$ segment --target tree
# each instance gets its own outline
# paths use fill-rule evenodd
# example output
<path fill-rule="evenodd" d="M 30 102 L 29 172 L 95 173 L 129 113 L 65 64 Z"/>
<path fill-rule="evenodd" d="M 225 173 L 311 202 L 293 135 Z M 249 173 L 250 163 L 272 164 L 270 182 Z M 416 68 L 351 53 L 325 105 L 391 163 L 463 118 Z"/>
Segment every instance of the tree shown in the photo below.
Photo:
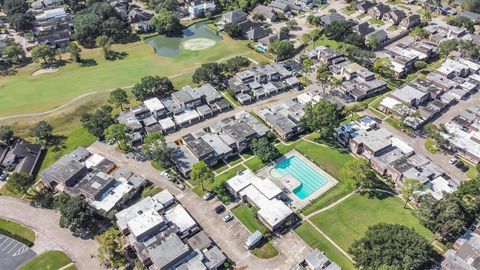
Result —
<path fill-rule="evenodd" d="M 33 23 L 35 19 L 31 14 L 17 13 L 14 14 L 7 17 L 7 20 L 11 28 L 19 32 L 30 30 L 33 28 Z"/>
<path fill-rule="evenodd" d="M 292 19 L 293 20 L 290 20 L 286 22 L 286 26 L 291 30 L 298 26 L 298 22 L 296 20 Z"/>
<path fill-rule="evenodd" d="M 122 124 L 112 124 L 106 129 L 105 129 L 104 133 L 106 140 L 116 142 L 119 148 L 124 151 L 128 151 L 129 149 L 127 134 L 131 131 L 130 130 L 126 125 Z"/>
<path fill-rule="evenodd" d="M 365 189 L 369 189 L 373 188 L 376 180 L 376 175 L 374 171 L 365 159 L 353 159 L 345 164 L 343 168 L 341 173 L 350 184 L 358 190 Z"/>
<path fill-rule="evenodd" d="M 294 47 L 292 43 L 290 41 L 286 40 L 275 40 L 271 45 L 269 49 L 272 53 L 276 55 L 276 60 L 283 59 L 287 58 L 293 55 L 294 51 Z"/>
<path fill-rule="evenodd" d="M 222 69 L 230 74 L 238 73 L 237 72 L 241 69 L 249 66 L 251 62 L 248 58 L 241 56 L 237 56 L 230 58 L 222 64 Z"/>
<path fill-rule="evenodd" d="M 146 76 L 141 79 L 139 83 L 135 84 L 132 90 L 132 92 L 137 99 L 137 100 L 141 101 L 158 96 L 166 95 L 173 91 L 174 89 L 172 82 L 166 77 L 152 76 Z"/>
<path fill-rule="evenodd" d="M 440 43 L 438 47 L 438 53 L 445 58 L 447 58 L 451 52 L 456 50 L 458 45 L 458 41 L 454 39 L 450 39 L 452 40 L 446 40 Z"/>
<path fill-rule="evenodd" d="M 472 32 L 475 30 L 475 24 L 473 21 L 466 17 L 462 16 L 455 16 L 448 19 L 447 24 L 459 27 L 462 27 L 466 29 L 467 31 Z"/>
<path fill-rule="evenodd" d="M 303 126 L 308 128 L 312 131 L 318 131 L 321 139 L 326 139 L 331 137 L 333 133 L 334 128 L 338 127 L 340 123 L 340 115 L 335 104 L 329 102 L 329 101 L 323 99 L 318 102 L 314 104 L 308 103 L 305 108 L 305 115 L 301 118 L 300 122 Z"/>
<path fill-rule="evenodd" d="M 319 26 L 321 23 L 321 18 L 318 16 L 316 16 L 312 14 L 311 14 L 307 16 L 307 23 L 314 26 Z"/>
<path fill-rule="evenodd" d="M 192 77 L 194 83 L 209 83 L 215 87 L 219 87 L 222 83 L 225 78 L 223 71 L 222 65 L 214 62 L 215 63 L 209 63 L 203 64 L 195 70 L 195 71 Z"/>
<path fill-rule="evenodd" d="M 254 154 L 258 156 L 263 163 L 267 163 L 272 161 L 276 159 L 279 155 L 278 149 L 270 142 L 265 138 L 262 138 L 258 139 L 253 139 L 250 145 L 250 147 Z"/>
<path fill-rule="evenodd" d="M 427 63 L 424 61 L 419 60 L 415 62 L 414 65 L 417 70 L 419 70 L 423 69 L 427 67 Z"/>
<path fill-rule="evenodd" d="M 285 26 L 283 27 L 281 27 L 280 30 L 280 36 L 287 37 L 289 37 L 291 29 L 289 27 Z"/>
<path fill-rule="evenodd" d="M 55 51 L 52 49 L 47 45 L 39 45 L 32 49 L 31 54 L 33 60 L 36 61 L 43 60 L 43 64 L 47 64 L 54 59 L 55 55 Z"/>
<path fill-rule="evenodd" d="M 347 49 L 347 55 L 346 53 L 347 58 L 354 62 L 359 64 L 362 66 L 370 66 L 376 56 L 374 52 L 368 51 L 360 48 L 356 46 L 349 46 Z"/>
<path fill-rule="evenodd" d="M 263 14 L 255 13 L 252 16 L 252 18 L 253 20 L 258 22 L 259 21 L 265 21 L 265 18 Z"/>
<path fill-rule="evenodd" d="M 465 10 L 477 13 L 480 13 L 480 1 L 476 0 L 464 0 L 463 3 L 464 8 Z"/>
<path fill-rule="evenodd" d="M 307 57 L 308 58 L 303 59 L 302 63 L 302 67 L 305 72 L 306 73 L 308 74 L 312 69 L 313 68 L 313 64 L 314 64 L 311 58 Z"/>
<path fill-rule="evenodd" d="M 47 122 L 43 120 L 42 120 L 38 122 L 30 129 L 30 136 L 34 137 L 38 140 L 37 141 L 44 145 L 46 145 L 52 138 L 52 133 L 53 129 L 51 125 Z"/>
<path fill-rule="evenodd" d="M 11 16 L 15 14 L 25 14 L 29 7 L 26 1 L 24 0 L 5 0 L 2 6 L 3 10 L 7 16 Z"/>
<path fill-rule="evenodd" d="M 31 203 L 32 206 L 50 209 L 54 206 L 53 205 L 54 200 L 53 193 L 49 189 L 44 187 L 33 196 Z"/>
<path fill-rule="evenodd" d="M 342 41 L 346 38 L 345 37 L 352 33 L 353 33 L 352 26 L 352 22 L 346 21 L 337 21 L 325 26 L 324 32 L 327 37 L 336 41 Z"/>
<path fill-rule="evenodd" d="M 394 77 L 394 73 L 392 69 L 392 65 L 390 60 L 387 58 L 379 58 L 373 62 L 373 66 L 374 70 L 383 76 L 388 78 L 392 78 Z"/>
<path fill-rule="evenodd" d="M 471 40 L 460 40 L 462 39 L 458 40 L 458 51 L 463 55 L 461 56 L 465 56 L 469 58 L 476 58 L 479 56 L 480 52 L 480 46 L 475 43 Z"/>
<path fill-rule="evenodd" d="M 412 197 L 416 196 L 417 193 L 422 190 L 426 187 L 418 181 L 420 180 L 408 178 L 404 180 L 403 179 L 403 184 L 401 188 L 402 195 L 405 201 L 404 208 L 405 208 L 407 204 L 411 201 Z"/>
<path fill-rule="evenodd" d="M 60 215 L 60 219 L 59 223 L 60 227 L 65 228 L 69 228 L 71 232 L 77 233 L 83 231 L 87 231 L 91 226 L 93 218 L 93 212 L 86 201 L 80 197 L 67 197 L 61 204 L 57 204 Z"/>
<path fill-rule="evenodd" d="M 429 32 L 423 28 L 419 27 L 416 27 L 412 29 L 409 34 L 411 36 L 417 41 L 425 39 L 429 37 Z"/>
<path fill-rule="evenodd" d="M 98 109 L 92 114 L 86 112 L 81 115 L 80 119 L 83 124 L 83 127 L 87 129 L 90 133 L 94 135 L 99 139 L 104 138 L 104 130 L 115 122 L 113 117 L 111 114 L 113 108 L 107 105 L 103 105 L 102 107 Z"/>
<path fill-rule="evenodd" d="M 22 172 L 18 172 L 20 173 L 14 172 L 9 178 L 7 182 L 6 187 L 9 191 L 19 194 L 24 194 L 30 187 L 34 182 L 34 180 L 32 176 L 31 177 L 28 173 Z"/>
<path fill-rule="evenodd" d="M 177 16 L 174 12 L 165 10 L 162 10 L 152 18 L 151 22 L 152 26 L 154 26 L 157 32 L 161 33 L 159 34 L 164 34 L 168 36 L 178 36 L 182 34 L 182 26 Z"/>
<path fill-rule="evenodd" d="M 77 42 L 72 42 L 69 44 L 68 51 L 70 54 L 70 59 L 75 62 L 81 62 L 81 51 L 82 51 L 80 47 L 78 46 Z"/>
<path fill-rule="evenodd" d="M 351 33 L 347 35 L 346 35 L 344 39 L 344 42 L 354 46 L 360 47 L 364 47 L 365 45 L 365 38 L 357 33 Z"/>
<path fill-rule="evenodd" d="M 322 91 L 325 92 L 328 81 L 329 81 L 332 74 L 327 65 L 321 64 L 317 69 L 317 73 L 316 78 L 320 83 L 322 87 Z"/>
<path fill-rule="evenodd" d="M 171 154 L 172 150 L 167 146 L 164 136 L 159 132 L 152 132 L 147 135 L 144 140 L 144 144 L 142 146 L 142 153 L 148 158 L 153 161 L 157 162 L 164 168 L 170 167 L 171 161 Z"/>
<path fill-rule="evenodd" d="M 425 25 L 430 23 L 432 19 L 431 11 L 427 8 L 425 7 L 423 10 L 423 15 L 421 19 L 422 23 L 425 24 Z"/>
<path fill-rule="evenodd" d="M 204 188 L 204 184 L 205 182 L 209 183 L 213 183 L 214 179 L 214 174 L 211 168 L 204 162 L 206 161 L 199 161 L 198 163 L 194 164 L 190 173 L 190 178 L 194 183 L 202 185 L 201 186 L 202 190 L 206 190 Z"/>
<path fill-rule="evenodd" d="M 111 58 L 110 56 L 111 48 L 111 40 L 108 36 L 104 35 L 100 35 L 102 36 L 98 36 L 95 41 L 96 41 L 96 46 L 102 48 L 103 54 L 104 54 L 104 58 L 107 60 Z"/>
<path fill-rule="evenodd" d="M 366 38 L 365 43 L 371 50 L 376 49 L 380 44 L 379 40 L 378 40 L 377 36 L 373 35 L 371 35 Z"/>
<path fill-rule="evenodd" d="M 109 96 L 108 102 L 111 104 L 115 105 L 116 107 L 120 107 L 123 112 L 123 104 L 129 104 L 128 96 L 126 91 L 125 90 L 121 88 L 117 88 L 117 89 L 111 92 Z"/>
<path fill-rule="evenodd" d="M 102 264 L 108 268 L 115 268 L 113 269 L 123 268 L 127 262 L 127 259 L 124 253 L 122 239 L 122 235 L 120 231 L 114 227 L 110 227 L 110 228 L 97 237 L 96 238 L 99 244 L 99 253 Z"/>
<path fill-rule="evenodd" d="M 432 248 L 426 239 L 420 235 L 414 230 L 403 225 L 395 224 L 386 224 L 382 223 L 370 227 L 362 238 L 355 241 L 349 249 L 349 253 L 353 255 L 356 267 L 360 269 L 429 269 L 431 265 L 430 257 L 434 254 Z"/>
<path fill-rule="evenodd" d="M 0 142 L 1 142 L 7 145 L 10 145 L 14 136 L 14 132 L 12 126 L 6 125 L 0 125 Z"/>
<path fill-rule="evenodd" d="M 224 30 L 230 37 L 234 38 L 238 38 L 242 36 L 243 34 L 242 30 L 241 29 L 238 25 L 239 24 L 230 23 L 226 23 L 224 26 Z"/>
<path fill-rule="evenodd" d="M 5 48 L 3 52 L 3 57 L 6 62 L 11 63 L 17 62 L 25 57 L 25 53 L 23 49 L 20 45 L 16 43 L 12 43 L 6 47 Z"/>

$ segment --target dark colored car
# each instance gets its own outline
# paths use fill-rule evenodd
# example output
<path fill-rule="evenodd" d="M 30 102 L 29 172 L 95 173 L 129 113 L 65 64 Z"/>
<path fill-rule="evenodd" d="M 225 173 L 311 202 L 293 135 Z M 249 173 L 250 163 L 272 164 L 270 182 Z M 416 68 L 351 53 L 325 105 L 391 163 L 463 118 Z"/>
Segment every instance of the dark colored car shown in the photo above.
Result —
<path fill-rule="evenodd" d="M 465 165 L 462 161 L 458 161 L 455 165 L 458 169 L 459 167 L 459 169 L 464 167 Z"/>
<path fill-rule="evenodd" d="M 221 205 L 218 206 L 214 209 L 217 214 L 223 213 L 225 210 L 225 206 Z"/>
<path fill-rule="evenodd" d="M 5 181 L 7 179 L 8 175 L 7 173 L 0 173 L 0 181 Z"/>

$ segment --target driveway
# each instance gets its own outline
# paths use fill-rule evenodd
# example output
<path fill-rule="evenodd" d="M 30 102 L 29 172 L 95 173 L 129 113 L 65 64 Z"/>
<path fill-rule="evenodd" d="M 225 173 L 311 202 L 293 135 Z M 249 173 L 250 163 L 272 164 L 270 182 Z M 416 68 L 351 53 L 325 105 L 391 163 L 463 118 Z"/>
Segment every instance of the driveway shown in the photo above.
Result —
<path fill-rule="evenodd" d="M 75 237 L 72 234 L 68 229 L 64 229 L 59 226 L 59 215 L 55 212 L 50 210 L 34 208 L 24 201 L 10 197 L 0 196 L 0 217 L 16 221 L 30 227 L 35 231 L 36 237 L 35 246 L 31 249 L 39 254 L 48 250 L 55 249 L 63 250 L 73 261 L 79 270 L 101 269 L 97 256 L 98 250 L 98 246 L 96 241 L 91 239 L 85 240 Z"/>
<path fill-rule="evenodd" d="M 293 264 L 302 260 L 312 249 L 295 235 L 291 232 L 273 241 L 280 253 L 277 257 L 267 260 L 259 259 L 244 248 L 244 243 L 251 233 L 236 219 L 226 223 L 221 220 L 226 213 L 217 216 L 213 209 L 221 203 L 215 199 L 209 201 L 205 201 L 190 190 L 183 191 L 179 189 L 172 183 L 160 175 L 159 171 L 151 167 L 149 162 L 139 162 L 131 159 L 127 159 L 125 155 L 115 150 L 115 146 L 108 145 L 97 141 L 88 147 L 89 152 L 100 154 L 116 163 L 117 165 L 128 168 L 134 172 L 140 173 L 156 185 L 164 189 L 168 189 L 176 197 L 208 235 L 213 239 L 226 255 L 234 261 L 239 268 L 246 267 L 249 269 L 289 269 Z"/>

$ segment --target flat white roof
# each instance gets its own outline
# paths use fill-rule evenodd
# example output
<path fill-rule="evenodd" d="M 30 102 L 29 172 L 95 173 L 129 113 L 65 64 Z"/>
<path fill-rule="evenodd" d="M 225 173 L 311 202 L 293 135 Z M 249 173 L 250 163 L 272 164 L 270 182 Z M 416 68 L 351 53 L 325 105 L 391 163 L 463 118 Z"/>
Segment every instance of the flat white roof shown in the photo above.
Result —
<path fill-rule="evenodd" d="M 396 137 L 393 137 L 391 138 L 392 146 L 396 146 L 402 153 L 408 156 L 409 155 L 414 153 L 414 149 L 409 145 L 400 139 Z"/>
<path fill-rule="evenodd" d="M 261 178 L 257 177 L 256 177 L 252 179 L 252 183 L 266 198 L 270 200 L 278 196 L 278 195 L 282 193 L 282 190 L 277 186 L 269 179 L 267 178 L 262 180 Z"/>
<path fill-rule="evenodd" d="M 397 105 L 402 104 L 401 102 L 388 96 L 384 98 L 380 104 L 382 106 L 386 108 L 392 109 Z"/>
<path fill-rule="evenodd" d="M 146 106 L 149 111 L 153 112 L 165 109 L 165 107 L 158 98 L 155 97 L 144 101 L 144 105 Z"/>
<path fill-rule="evenodd" d="M 175 127 L 176 125 L 172 118 L 171 117 L 167 117 L 167 118 L 162 119 L 158 121 L 162 129 L 163 130 L 167 130 Z"/>
<path fill-rule="evenodd" d="M 152 196 L 152 199 L 157 202 L 162 204 L 163 206 L 167 206 L 171 204 L 175 201 L 175 197 L 167 190 L 166 189 Z"/>
<path fill-rule="evenodd" d="M 131 220 L 145 212 L 151 209 L 158 211 L 162 210 L 164 208 L 162 204 L 158 202 L 153 200 L 152 197 L 147 197 L 139 202 L 119 212 L 115 216 L 117 221 L 117 225 L 121 230 L 127 228 L 127 223 Z"/>
<path fill-rule="evenodd" d="M 176 205 L 176 206 L 169 210 L 165 213 L 165 218 L 176 225 L 179 228 L 180 232 L 184 232 L 196 226 L 196 222 L 195 221 L 185 209 L 180 205 Z"/>
<path fill-rule="evenodd" d="M 104 157 L 97 154 L 92 154 L 85 162 L 85 166 L 89 169 L 96 166 L 102 162 L 105 158 Z"/>
<path fill-rule="evenodd" d="M 227 181 L 228 186 L 236 193 L 240 192 L 242 190 L 251 184 L 251 179 L 257 176 L 250 170 L 243 170 L 245 171 L 238 172 L 236 176 L 233 177 Z"/>
<path fill-rule="evenodd" d="M 100 200 L 92 201 L 91 206 L 98 210 L 103 210 L 108 212 L 114 208 L 117 204 L 117 203 L 121 201 L 124 195 L 129 193 L 133 189 L 133 185 L 130 184 L 126 179 L 122 177 L 122 178 L 118 179 L 112 187 L 101 196 Z"/>
<path fill-rule="evenodd" d="M 431 181 L 431 187 L 430 192 L 432 196 L 438 200 L 442 199 L 443 197 L 443 193 L 451 193 L 456 190 L 456 186 L 451 185 L 450 181 L 447 180 L 441 176 L 436 178 Z"/>
<path fill-rule="evenodd" d="M 155 209 L 150 209 L 136 217 L 127 222 L 127 225 L 130 231 L 136 238 L 141 235 L 155 227 L 165 222 L 165 218 L 158 213 Z"/>
<path fill-rule="evenodd" d="M 187 123 L 190 121 L 198 119 L 200 116 L 196 110 L 187 110 L 183 112 L 174 116 L 175 122 L 178 124 L 182 124 Z"/>

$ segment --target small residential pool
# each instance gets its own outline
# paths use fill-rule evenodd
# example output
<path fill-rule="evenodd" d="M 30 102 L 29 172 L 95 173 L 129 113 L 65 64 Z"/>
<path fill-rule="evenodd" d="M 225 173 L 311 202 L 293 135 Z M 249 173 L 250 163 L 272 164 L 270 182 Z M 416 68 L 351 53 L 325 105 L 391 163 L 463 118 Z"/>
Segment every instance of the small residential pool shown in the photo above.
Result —
<path fill-rule="evenodd" d="M 169 57 L 174 57 L 180 54 L 182 49 L 196 50 L 189 47 L 189 45 L 200 46 L 199 50 L 200 49 L 206 49 L 212 46 L 217 42 L 223 40 L 222 36 L 216 33 L 215 31 L 208 27 L 206 23 L 197 23 L 183 30 L 181 37 L 168 37 L 163 35 L 159 35 L 152 38 L 147 39 L 146 42 L 149 45 L 154 48 L 156 54 Z"/>
<path fill-rule="evenodd" d="M 283 176 L 290 175 L 297 179 L 301 184 L 292 191 L 298 198 L 303 200 L 309 196 L 317 190 L 327 184 L 328 180 L 314 169 L 305 163 L 299 158 L 295 156 L 293 156 L 286 159 L 275 165 L 275 170 Z"/>
<path fill-rule="evenodd" d="M 267 47 L 262 44 L 257 44 L 255 47 L 259 52 L 264 53 L 267 51 Z"/>

